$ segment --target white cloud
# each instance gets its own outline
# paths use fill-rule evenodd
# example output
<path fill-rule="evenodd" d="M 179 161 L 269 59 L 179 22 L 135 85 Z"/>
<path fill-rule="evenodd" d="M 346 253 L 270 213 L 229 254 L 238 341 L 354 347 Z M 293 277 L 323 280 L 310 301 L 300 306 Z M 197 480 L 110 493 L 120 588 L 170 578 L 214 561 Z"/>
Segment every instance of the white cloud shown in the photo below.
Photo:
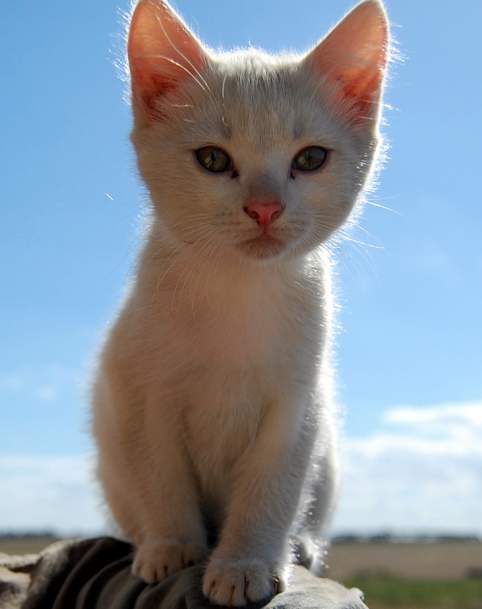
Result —
<path fill-rule="evenodd" d="M 56 364 L 47 364 L 36 369 L 26 368 L 0 373 L 0 401 L 6 401 L 15 396 L 25 399 L 32 399 L 44 402 L 54 402 L 64 393 L 73 388 L 77 391 L 81 390 L 85 383 L 86 374 L 80 370 L 69 369 Z"/>
<path fill-rule="evenodd" d="M 341 500 L 335 523 L 337 529 L 376 529 L 387 528 L 397 531 L 450 531 L 482 533 L 482 402 L 422 407 L 403 407 L 388 409 L 383 415 L 380 427 L 368 437 L 348 438 L 345 447 L 345 473 Z"/>
<path fill-rule="evenodd" d="M 426 408 L 406 407 L 399 407 L 391 409 L 385 412 L 383 416 L 383 420 L 388 423 L 422 424 L 429 423 L 456 423 L 471 424 L 482 428 L 482 402 L 446 404 L 445 405 Z"/>
<path fill-rule="evenodd" d="M 99 495 L 94 482 L 92 460 L 87 456 L 32 456 L 14 455 L 0 458 L 0 481 L 2 492 L 2 499 L 0 503 L 0 530 L 24 530 L 51 529 L 66 534 L 93 534 L 104 528 L 104 516 Z"/>
<path fill-rule="evenodd" d="M 44 384 L 38 387 L 36 391 L 37 398 L 43 401 L 54 401 L 58 398 L 59 390 L 57 386 L 51 383 L 49 384 Z"/>

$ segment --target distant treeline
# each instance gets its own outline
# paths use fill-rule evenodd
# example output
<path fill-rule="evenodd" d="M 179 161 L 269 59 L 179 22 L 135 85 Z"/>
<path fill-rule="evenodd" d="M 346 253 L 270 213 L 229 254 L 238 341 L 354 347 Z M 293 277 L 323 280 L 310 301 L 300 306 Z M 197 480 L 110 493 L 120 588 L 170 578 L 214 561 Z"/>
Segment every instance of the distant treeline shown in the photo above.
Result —
<path fill-rule="evenodd" d="M 58 539 L 63 536 L 58 534 L 51 530 L 36 530 L 34 531 L 0 531 L 0 540 L 10 540 L 33 539 L 50 539 L 54 540 Z"/>
<path fill-rule="evenodd" d="M 389 532 L 378 532 L 380 533 L 368 534 L 349 533 L 343 534 L 338 534 L 331 537 L 331 543 L 335 544 L 340 543 L 439 543 L 462 542 L 478 542 L 482 540 L 481 536 L 473 534 L 450 534 L 445 533 L 439 534 L 428 533 L 416 534 L 401 534 Z"/>
<path fill-rule="evenodd" d="M 331 543 L 335 544 L 348 543 L 420 543 L 475 542 L 482 541 L 482 536 L 466 534 L 401 534 L 390 532 L 380 532 L 372 534 L 361 534 L 356 533 L 348 533 L 338 534 L 331 537 Z M 44 539 L 49 540 L 55 540 L 65 537 L 75 537 L 79 535 L 63 535 L 52 530 L 36 530 L 34 531 L 0 531 L 0 540 Z"/>

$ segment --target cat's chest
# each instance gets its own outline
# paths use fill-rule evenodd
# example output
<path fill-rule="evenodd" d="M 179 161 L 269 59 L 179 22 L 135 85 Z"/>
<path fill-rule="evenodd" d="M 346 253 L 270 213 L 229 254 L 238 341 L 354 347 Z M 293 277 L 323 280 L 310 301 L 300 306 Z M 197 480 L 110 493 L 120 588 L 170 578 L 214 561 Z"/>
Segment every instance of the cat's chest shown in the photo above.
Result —
<path fill-rule="evenodd" d="M 246 449 L 255 441 L 260 424 L 268 409 L 282 402 L 284 396 L 291 392 L 290 384 L 299 383 L 304 376 L 308 378 L 316 356 L 313 350 L 318 348 L 317 341 L 312 341 L 318 330 L 316 307 L 309 305 L 302 295 L 283 286 L 257 284 L 246 287 L 246 293 L 230 292 L 228 285 L 222 299 L 208 294 L 207 299 L 191 312 L 178 309 L 178 315 L 167 325 L 171 349 L 163 351 L 168 365 L 162 369 L 168 379 L 175 379 L 175 386 L 170 388 L 177 395 L 182 406 L 182 423 L 187 448 L 198 475 L 203 493 L 212 498 L 220 497 L 228 490 L 233 470 Z M 182 375 L 169 373 L 169 369 L 182 371 Z"/>
<path fill-rule="evenodd" d="M 200 484 L 203 501 L 207 501 L 215 511 L 222 508 L 223 503 L 221 499 L 229 494 L 234 470 L 241 457 L 251 444 L 255 441 L 263 415 L 273 398 L 273 385 L 260 378 L 257 369 L 231 370 L 226 367 L 214 373 L 208 368 L 201 369 L 193 377 L 188 389 L 188 393 L 184 408 L 183 425 L 187 449 L 189 453 Z"/>
<path fill-rule="evenodd" d="M 193 335 L 195 341 L 193 354 L 202 360 L 222 367 L 241 369 L 267 364 L 275 361 L 281 344 L 288 339 L 288 329 L 283 321 L 279 310 L 271 303 L 262 301 L 258 303 L 238 303 L 230 309 L 225 308 L 215 309 L 205 316 L 194 329 Z"/>
<path fill-rule="evenodd" d="M 161 335 L 151 338 L 158 345 L 163 345 L 163 349 L 158 352 L 161 359 L 158 367 L 162 369 L 161 377 L 178 378 L 177 374 L 171 375 L 170 371 L 190 370 L 189 378 L 201 378 L 203 387 L 222 387 L 228 378 L 230 386 L 236 386 L 236 380 L 249 378 L 265 384 L 284 375 L 284 371 L 306 366 L 306 360 L 316 358 L 320 347 L 319 334 L 321 315 L 320 303 L 298 284 L 295 288 L 282 282 L 263 283 L 258 281 L 235 289 L 227 283 L 222 291 L 211 289 L 200 295 L 198 300 L 179 302 L 174 315 L 168 315 L 158 327 Z"/>
<path fill-rule="evenodd" d="M 191 344 L 189 357 L 191 361 L 191 373 L 189 382 L 184 387 L 186 394 L 185 398 L 184 422 L 187 444 L 198 473 L 202 488 L 207 496 L 217 497 L 229 487 L 230 473 L 244 451 L 254 441 L 266 405 L 275 398 L 283 355 L 287 351 L 288 332 L 278 308 L 258 294 L 256 301 L 247 299 L 230 303 L 225 301 L 224 306 L 212 307 L 192 325 L 190 330 Z"/>
<path fill-rule="evenodd" d="M 163 328 L 179 357 L 197 369 L 205 367 L 216 375 L 222 370 L 237 371 L 249 369 L 256 367 L 276 364 L 280 354 L 296 336 L 295 320 L 298 316 L 291 301 L 280 286 L 246 283 L 245 287 L 231 286 L 227 283 L 222 289 L 211 289 L 199 294 L 197 301 L 179 303 L 174 315 L 165 320 Z"/>

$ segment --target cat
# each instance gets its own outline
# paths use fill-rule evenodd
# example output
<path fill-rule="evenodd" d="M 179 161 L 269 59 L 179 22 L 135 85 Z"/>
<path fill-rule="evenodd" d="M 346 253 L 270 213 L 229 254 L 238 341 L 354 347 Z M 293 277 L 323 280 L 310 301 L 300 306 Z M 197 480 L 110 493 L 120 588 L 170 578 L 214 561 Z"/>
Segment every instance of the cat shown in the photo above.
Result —
<path fill-rule="evenodd" d="M 320 542 L 333 508 L 338 482 L 336 416 L 330 359 L 333 323 L 330 241 L 357 212 L 376 163 L 382 98 L 389 46 L 388 22 L 381 0 L 364 0 L 306 55 L 270 55 L 254 48 L 220 53 L 204 47 L 165 0 L 139 0 L 131 17 L 128 40 L 134 126 L 131 138 L 136 151 L 139 171 L 149 191 L 153 211 L 133 283 L 104 345 L 93 390 L 93 430 L 97 446 L 99 480 L 108 506 L 122 533 L 137 547 L 132 572 L 147 582 L 159 581 L 188 565 L 204 561 L 203 594 L 214 604 L 240 606 L 269 597 L 282 585 L 290 555 L 290 539 L 296 540 L 297 553 L 317 573 L 323 560 Z"/>

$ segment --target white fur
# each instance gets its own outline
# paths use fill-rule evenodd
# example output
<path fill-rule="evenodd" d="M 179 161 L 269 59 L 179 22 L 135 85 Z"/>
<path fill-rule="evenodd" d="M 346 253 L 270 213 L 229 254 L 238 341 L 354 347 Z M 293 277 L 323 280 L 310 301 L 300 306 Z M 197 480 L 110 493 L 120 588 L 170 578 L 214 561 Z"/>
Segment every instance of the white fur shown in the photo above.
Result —
<path fill-rule="evenodd" d="M 134 95 L 135 126 L 132 135 L 141 174 L 149 189 L 154 211 L 132 288 L 105 344 L 94 389 L 94 432 L 98 447 L 98 473 L 109 508 L 122 531 L 138 547 L 133 571 L 147 581 L 155 581 L 208 556 L 208 531 L 216 540 L 204 576 L 204 593 L 213 603 L 240 605 L 269 596 L 284 570 L 290 533 L 316 549 L 332 505 L 337 483 L 335 414 L 329 358 L 333 308 L 326 240 L 346 221 L 367 181 L 377 145 L 378 99 L 374 102 L 373 117 L 354 125 L 346 100 L 339 98 L 339 83 L 313 69 L 318 47 L 308 58 L 268 56 L 256 49 L 221 55 L 206 52 L 200 75 L 192 62 L 184 63 L 192 77 L 181 79 L 177 90 L 158 97 L 155 103 L 160 119 L 150 120 Z M 269 195 L 283 201 L 287 208 L 272 228 L 281 245 L 245 244 L 259 234 L 259 227 L 242 211 L 247 199 Z M 191 150 L 210 144 L 221 146 L 233 157 L 240 177 L 209 174 L 198 165 Z M 290 159 L 306 145 L 321 145 L 332 150 L 327 165 L 318 172 L 289 178 Z M 321 559 L 315 557 L 311 567 L 318 570 Z"/>

